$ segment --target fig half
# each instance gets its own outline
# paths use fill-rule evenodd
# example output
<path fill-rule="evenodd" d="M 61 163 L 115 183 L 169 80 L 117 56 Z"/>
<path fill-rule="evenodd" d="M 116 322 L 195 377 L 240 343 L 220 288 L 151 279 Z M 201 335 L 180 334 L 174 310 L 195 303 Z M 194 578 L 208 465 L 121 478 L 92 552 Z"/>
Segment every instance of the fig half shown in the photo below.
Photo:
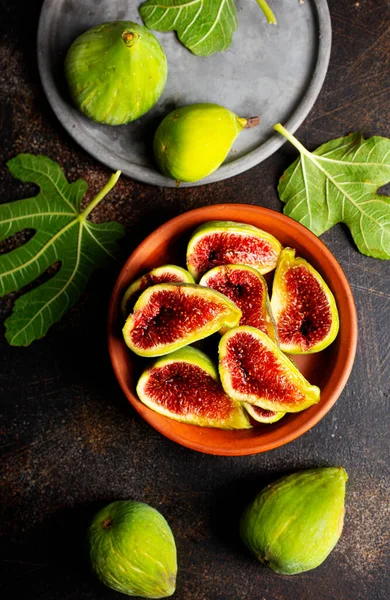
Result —
<path fill-rule="evenodd" d="M 243 265 L 226 265 L 216 267 L 207 272 L 201 279 L 199 284 L 218 291 L 226 296 L 236 304 L 242 312 L 242 316 L 239 325 L 248 325 L 259 329 L 268 335 L 275 343 L 277 339 L 275 324 L 270 313 L 270 309 L 267 284 L 263 276 L 256 270 L 251 267 Z"/>
<path fill-rule="evenodd" d="M 219 343 L 219 368 L 222 386 L 227 394 L 235 400 L 255 405 L 268 410 L 294 413 L 301 411 L 318 402 L 320 398 L 320 392 L 319 388 L 309 383 L 291 361 L 279 349 L 266 334 L 252 327 L 242 326 L 233 329 L 224 334 Z"/>
<path fill-rule="evenodd" d="M 131 284 L 126 290 L 121 303 L 121 311 L 125 319 L 131 311 L 136 301 L 142 292 L 147 288 L 153 285 L 172 282 L 177 283 L 195 283 L 193 278 L 189 272 L 181 267 L 169 264 L 158 267 L 143 275 Z"/>
<path fill-rule="evenodd" d="M 203 352 L 192 347 L 187 346 L 159 359 L 141 375 L 137 387 L 137 393 L 140 400 L 151 409 L 172 419 L 194 425 L 227 429 L 245 429 L 250 428 L 250 422 L 242 406 L 227 396 L 219 383 L 217 371 L 212 362 Z"/>
<path fill-rule="evenodd" d="M 207 271 L 217 266 L 229 264 L 239 264 L 253 267 L 263 274 L 267 273 L 275 268 L 282 249 L 280 242 L 272 235 L 258 228 L 248 224 L 228 221 L 209 221 L 197 228 L 190 239 L 187 249 L 187 268 L 197 282 Z"/>
<path fill-rule="evenodd" d="M 168 283 L 155 285 L 148 288 L 141 294 L 134 307 L 134 311 L 127 319 L 123 328 L 124 339 L 129 348 L 139 355 L 152 357 L 164 355 L 215 333 L 223 327 L 231 328 L 237 325 L 242 314 L 239 308 L 227 298 L 218 292 L 198 285 Z"/>
<path fill-rule="evenodd" d="M 304 259 L 295 257 L 295 250 L 291 248 L 285 248 L 282 252 L 275 274 L 273 283 L 271 303 L 272 312 L 276 322 L 281 350 L 291 354 L 308 354 L 321 351 L 333 342 L 337 335 L 339 328 L 339 318 L 336 304 L 333 294 L 319 273 Z"/>
<path fill-rule="evenodd" d="M 244 406 L 250 416 L 256 421 L 262 423 L 266 423 L 270 424 L 278 421 L 287 413 L 279 411 L 279 412 L 264 409 L 258 406 L 253 405 L 245 402 Z"/>

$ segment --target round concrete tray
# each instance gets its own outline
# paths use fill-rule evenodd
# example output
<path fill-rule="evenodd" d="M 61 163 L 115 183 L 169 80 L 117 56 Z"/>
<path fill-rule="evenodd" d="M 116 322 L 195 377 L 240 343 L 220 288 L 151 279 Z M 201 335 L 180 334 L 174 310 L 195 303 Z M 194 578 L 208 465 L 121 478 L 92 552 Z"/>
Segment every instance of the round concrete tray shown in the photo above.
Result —
<path fill-rule="evenodd" d="M 38 60 L 41 79 L 47 97 L 56 115 L 69 134 L 91 155 L 114 170 L 120 169 L 123 173 L 137 180 L 160 186 L 174 186 L 175 182 L 158 173 L 153 160 L 152 143 L 154 131 L 163 116 L 178 106 L 200 102 L 211 102 L 223 105 L 242 116 L 261 115 L 261 126 L 240 134 L 224 164 L 207 178 L 188 186 L 210 183 L 234 176 L 258 164 L 277 150 L 285 140 L 271 129 L 275 123 L 281 122 L 293 133 L 306 117 L 318 96 L 327 71 L 331 46 L 331 24 L 326 0 L 305 0 L 302 4 L 297 0 L 278 0 L 273 6 L 278 22 L 277 27 L 267 23 L 255 0 L 236 0 L 239 25 L 230 48 L 225 52 L 206 57 L 196 57 L 178 42 L 175 33 L 156 33 L 167 55 L 169 72 L 166 88 L 157 105 L 147 114 L 133 123 L 114 127 L 94 123 L 77 112 L 70 103 L 63 74 L 64 57 L 71 42 L 81 33 L 96 24 L 114 20 L 130 20 L 142 23 L 138 11 L 141 2 L 88 0 L 45 0 L 42 9 L 38 33 Z"/>

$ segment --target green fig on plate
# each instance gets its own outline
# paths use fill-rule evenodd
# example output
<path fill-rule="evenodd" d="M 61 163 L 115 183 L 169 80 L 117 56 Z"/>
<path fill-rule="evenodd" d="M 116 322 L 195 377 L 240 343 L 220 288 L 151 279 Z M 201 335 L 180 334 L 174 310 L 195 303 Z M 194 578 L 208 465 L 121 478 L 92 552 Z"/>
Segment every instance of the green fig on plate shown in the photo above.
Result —
<path fill-rule="evenodd" d="M 67 53 L 65 60 L 65 74 L 72 99 L 77 108 L 86 116 L 93 120 L 110 125 L 119 125 L 134 121 L 150 110 L 156 103 L 163 91 L 167 77 L 167 61 L 163 48 L 153 34 L 145 27 L 129 21 L 114 21 L 92 27 L 74 40 Z"/>
<path fill-rule="evenodd" d="M 255 126 L 259 123 L 259 117 L 253 117 L 248 119 L 239 117 L 225 107 L 209 103 L 201 103 L 178 108 L 167 115 L 160 124 L 156 131 L 154 139 L 154 153 L 157 164 L 163 174 L 179 182 L 195 182 L 209 175 L 220 166 L 228 154 L 234 141 L 243 129 Z"/>

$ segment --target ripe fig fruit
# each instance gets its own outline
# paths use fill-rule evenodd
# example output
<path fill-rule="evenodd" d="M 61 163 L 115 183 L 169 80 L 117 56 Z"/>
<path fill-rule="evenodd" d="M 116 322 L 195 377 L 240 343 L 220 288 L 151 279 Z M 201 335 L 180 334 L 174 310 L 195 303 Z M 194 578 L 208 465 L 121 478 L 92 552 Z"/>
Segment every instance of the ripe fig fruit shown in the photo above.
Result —
<path fill-rule="evenodd" d="M 88 117 L 96 121 L 110 125 L 120 125 L 135 120 L 150 110 L 156 103 L 164 89 L 167 77 L 167 61 L 164 51 L 155 36 L 145 27 L 129 21 L 114 21 L 95 26 L 80 35 L 70 46 L 65 59 L 65 74 L 72 99 L 79 110 Z"/>
<path fill-rule="evenodd" d="M 128 287 L 123 297 L 121 304 L 121 311 L 124 317 L 126 318 L 133 308 L 136 301 L 140 295 L 146 288 L 159 283 L 167 283 L 171 282 L 178 283 L 195 283 L 193 278 L 189 272 L 181 267 L 168 264 L 156 268 L 141 276 Z"/>
<path fill-rule="evenodd" d="M 320 392 L 319 388 L 309 383 L 290 360 L 279 349 L 266 334 L 252 327 L 242 326 L 233 329 L 224 334 L 219 343 L 219 368 L 222 386 L 227 394 L 235 400 L 252 404 L 271 411 L 292 412 L 299 412 L 318 402 L 320 398 Z"/>
<path fill-rule="evenodd" d="M 295 257 L 295 249 L 285 248 L 281 254 L 274 278 L 272 291 L 271 306 L 277 327 L 281 350 L 291 354 L 308 354 L 321 351 L 333 342 L 337 335 L 339 328 L 339 318 L 336 304 L 333 294 L 319 273 L 304 259 Z"/>
<path fill-rule="evenodd" d="M 258 228 L 248 224 L 228 221 L 209 221 L 197 228 L 191 237 L 187 249 L 187 268 L 197 282 L 207 271 L 217 266 L 229 264 L 237 264 L 251 266 L 262 274 L 272 271 L 276 266 L 282 247 L 279 241 L 272 235 Z"/>
<path fill-rule="evenodd" d="M 198 285 L 167 283 L 149 287 L 141 294 L 134 307 L 134 311 L 127 319 L 123 328 L 124 339 L 129 348 L 139 355 L 151 357 L 161 356 L 211 335 L 224 327 L 233 327 L 237 325 L 242 314 L 239 308 L 227 298 L 218 292 Z"/>
<path fill-rule="evenodd" d="M 287 575 L 301 573 L 318 567 L 327 557 L 338 541 L 342 532 L 344 515 L 345 486 L 348 476 L 342 467 L 336 468 L 320 468 L 299 472 L 282 478 L 265 488 L 246 509 L 241 519 L 240 528 L 241 538 L 258 560 L 278 573 Z"/>
<path fill-rule="evenodd" d="M 278 412 L 264 409 L 258 406 L 253 405 L 246 402 L 243 404 L 249 415 L 256 421 L 262 423 L 270 423 L 268 424 L 274 423 L 280 420 L 286 413 L 281 411 Z"/>
<path fill-rule="evenodd" d="M 99 579 L 108 587 L 131 596 L 159 599 L 168 597 L 174 593 L 176 584 L 177 564 L 175 540 L 167 521 L 159 512 L 146 504 L 133 501 L 115 501 L 98 512 L 93 519 L 88 534 L 89 552 L 92 569 Z"/>
<path fill-rule="evenodd" d="M 273 341 L 277 342 L 276 328 L 270 312 L 267 283 L 262 275 L 256 270 L 251 267 L 243 265 L 224 265 L 215 267 L 203 275 L 198 284 L 218 291 L 226 296 L 236 304 L 242 312 L 242 316 L 239 325 L 248 325 L 259 329 L 268 335 Z"/>
<path fill-rule="evenodd" d="M 137 393 L 140 400 L 150 408 L 159 413 L 178 421 L 195 425 L 225 429 L 245 429 L 250 428 L 249 419 L 241 404 L 234 401 L 226 395 L 220 384 L 217 371 L 210 359 L 200 350 L 187 346 L 159 359 L 141 375 L 137 387 Z"/>
<path fill-rule="evenodd" d="M 156 131 L 154 139 L 154 153 L 157 164 L 163 174 L 180 182 L 192 182 L 202 179 L 217 169 L 225 159 L 235 139 L 244 128 L 252 127 L 259 123 L 259 118 L 255 117 L 249 119 L 241 118 L 226 108 L 215 104 L 203 103 L 182 107 L 173 111 L 163 119 Z"/>

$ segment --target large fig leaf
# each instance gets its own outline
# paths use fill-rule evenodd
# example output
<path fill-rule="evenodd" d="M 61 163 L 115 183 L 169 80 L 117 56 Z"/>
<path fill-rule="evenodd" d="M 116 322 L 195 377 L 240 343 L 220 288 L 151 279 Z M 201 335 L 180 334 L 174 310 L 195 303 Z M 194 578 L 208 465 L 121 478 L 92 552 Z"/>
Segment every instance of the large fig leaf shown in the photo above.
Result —
<path fill-rule="evenodd" d="M 12 315 L 6 321 L 6 338 L 11 345 L 26 346 L 45 335 L 50 326 L 61 318 L 80 296 L 92 271 L 113 255 L 116 249 L 116 240 L 124 234 L 124 229 L 120 224 L 113 222 L 97 224 L 87 220 L 87 216 L 104 196 L 112 189 L 120 175 L 118 171 L 82 213 L 79 207 L 87 189 L 87 182 L 81 179 L 69 184 L 59 165 L 45 156 L 36 156 L 28 154 L 20 154 L 6 164 L 13 176 L 25 182 L 33 182 L 39 186 L 40 192 L 34 197 L 0 205 L 0 242 L 13 234 L 26 229 L 34 229 L 34 235 L 26 243 L 7 253 L 0 255 L 0 296 L 20 289 L 34 280 L 54 264 L 60 263 L 60 267 L 52 278 L 18 298 L 15 303 Z"/>
<path fill-rule="evenodd" d="M 366 139 L 359 133 L 353 133 L 347 136 L 330 141 L 322 145 L 313 152 L 309 151 L 281 125 L 277 124 L 274 128 L 289 140 L 300 152 L 300 157 L 285 171 L 280 180 L 278 188 L 280 199 L 286 203 L 284 213 L 306 226 L 316 235 L 320 235 L 338 223 L 346 223 L 360 252 L 369 256 L 382 259 L 390 259 L 390 197 L 376 193 L 379 188 L 390 181 L 390 139 L 382 137 L 373 137 Z"/>
<path fill-rule="evenodd" d="M 176 31 L 181 42 L 196 55 L 207 56 L 215 52 L 226 50 L 231 44 L 233 34 L 238 25 L 236 8 L 234 0 L 148 0 L 142 4 L 140 11 L 141 17 L 148 28 L 159 31 Z"/>

